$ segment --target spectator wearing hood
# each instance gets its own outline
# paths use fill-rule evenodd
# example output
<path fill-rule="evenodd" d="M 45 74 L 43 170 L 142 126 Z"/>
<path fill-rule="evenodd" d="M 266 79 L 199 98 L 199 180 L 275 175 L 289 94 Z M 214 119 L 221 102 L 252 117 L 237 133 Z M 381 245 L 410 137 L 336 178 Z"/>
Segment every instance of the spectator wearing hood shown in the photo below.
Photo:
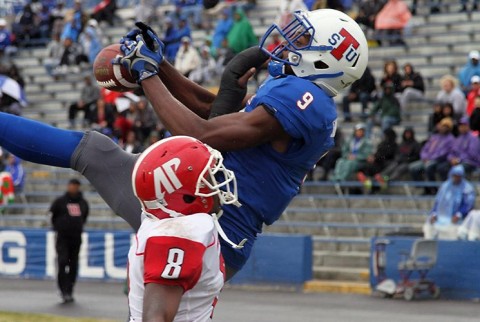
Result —
<path fill-rule="evenodd" d="M 458 78 L 460 82 L 460 89 L 464 92 L 466 96 L 471 88 L 471 78 L 475 75 L 480 76 L 480 63 L 479 65 L 480 57 L 480 52 L 476 50 L 469 51 L 468 59 L 467 63 L 463 66 L 458 75 Z"/>
<path fill-rule="evenodd" d="M 370 141 L 365 137 L 366 125 L 363 123 L 359 123 L 355 126 L 353 136 L 342 145 L 342 156 L 337 160 L 333 174 L 331 178 L 334 181 L 343 181 L 347 180 L 361 168 L 366 163 L 367 157 L 371 154 L 372 148 Z"/>
<path fill-rule="evenodd" d="M 375 104 L 370 114 L 370 119 L 368 123 L 367 136 L 370 136 L 373 125 L 377 114 L 380 113 L 381 130 L 385 130 L 401 123 L 401 113 L 400 104 L 398 100 L 394 94 L 394 84 L 390 82 L 384 83 L 383 91 L 383 95 Z"/>
<path fill-rule="evenodd" d="M 451 133 L 453 126 L 453 122 L 451 118 L 444 118 L 437 124 L 437 132 L 430 137 L 422 148 L 420 154 L 420 160 L 410 163 L 409 170 L 411 176 L 414 181 L 423 181 L 424 175 L 428 181 L 435 181 L 438 168 L 439 165 L 447 159 L 447 157 L 453 146 L 455 139 Z M 436 193 L 436 189 L 429 187 L 425 187 L 425 194 L 427 195 Z"/>
<path fill-rule="evenodd" d="M 25 179 L 26 175 L 22 165 L 21 164 L 21 159 L 10 153 L 6 158 L 6 163 L 5 170 L 11 174 L 13 182 L 14 191 L 17 195 L 23 192 L 23 188 L 25 183 Z"/>
<path fill-rule="evenodd" d="M 415 139 L 415 133 L 413 127 L 406 127 L 402 135 L 402 142 L 399 144 L 398 149 L 395 155 L 395 160 L 392 162 L 382 171 L 381 176 L 386 183 L 388 184 L 389 181 L 397 179 L 403 175 L 408 172 L 409 164 L 415 161 L 417 161 L 420 157 L 421 144 Z"/>
<path fill-rule="evenodd" d="M 227 36 L 233 25 L 233 21 L 231 16 L 230 9 L 224 9 L 217 21 L 215 29 L 213 35 L 212 40 L 212 44 L 213 54 L 216 55 L 217 49 L 222 47 L 223 40 L 227 38 Z"/>
<path fill-rule="evenodd" d="M 439 165 L 438 170 L 439 175 L 442 180 L 446 180 L 447 179 L 450 168 L 460 164 L 463 165 L 466 174 L 469 175 L 480 166 L 480 140 L 474 135 L 470 129 L 468 117 L 462 117 L 458 124 L 459 135 L 455 139 L 452 148 L 447 157 L 446 161 Z"/>
<path fill-rule="evenodd" d="M 7 27 L 7 23 L 5 19 L 1 18 L 0 19 L 0 60 L 3 55 L 4 55 L 8 57 L 9 56 L 16 52 L 16 48 L 12 45 L 12 34 L 8 28 Z"/>
<path fill-rule="evenodd" d="M 401 87 L 402 91 L 399 95 L 399 99 L 401 110 L 405 111 L 411 101 L 423 99 L 425 90 L 423 78 L 420 73 L 416 72 L 411 63 L 406 63 L 403 68 L 404 70 L 404 74 L 401 79 Z"/>
<path fill-rule="evenodd" d="M 456 165 L 450 170 L 449 177 L 441 186 L 435 198 L 434 205 L 426 222 L 423 228 L 425 238 L 430 239 L 434 238 L 445 239 L 457 239 L 458 227 L 469 212 L 473 209 L 475 201 L 475 190 L 471 183 L 465 179 L 465 172 L 462 165 Z"/>
<path fill-rule="evenodd" d="M 391 45 L 405 45 L 403 38 L 403 32 L 410 20 L 412 15 L 406 3 L 400 0 L 388 0 L 387 2 L 377 14 L 375 20 L 375 29 L 378 33 L 380 40 L 386 40 Z"/>
<path fill-rule="evenodd" d="M 237 9 L 234 14 L 233 17 L 234 22 L 232 27 L 227 36 L 229 46 L 235 54 L 237 54 L 246 49 L 256 44 L 257 44 L 258 40 L 253 31 L 252 25 L 241 9 Z"/>
<path fill-rule="evenodd" d="M 93 19 L 90 19 L 87 24 L 83 31 L 79 37 L 79 42 L 82 46 L 83 52 L 87 57 L 90 64 L 94 62 L 96 57 L 101 50 L 103 46 L 102 47 L 101 37 L 99 33 L 98 24 L 97 20 Z"/>
<path fill-rule="evenodd" d="M 375 179 L 380 185 L 382 192 L 386 187 L 386 182 L 381 175 L 380 172 L 394 160 L 397 152 L 398 146 L 396 142 L 396 133 L 392 128 L 388 128 L 383 131 L 383 140 L 378 144 L 376 152 L 373 154 L 368 156 L 365 164 L 361 167 L 359 169 L 357 173 L 357 179 L 364 185 L 364 194 L 370 194 L 372 191 L 372 179 Z"/>

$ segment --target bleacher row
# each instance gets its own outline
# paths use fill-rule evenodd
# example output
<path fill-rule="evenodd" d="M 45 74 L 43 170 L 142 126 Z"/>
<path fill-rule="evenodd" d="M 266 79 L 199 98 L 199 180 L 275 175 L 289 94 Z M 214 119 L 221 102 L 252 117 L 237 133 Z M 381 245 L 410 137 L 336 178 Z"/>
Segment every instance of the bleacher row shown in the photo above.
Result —
<path fill-rule="evenodd" d="M 418 191 L 422 186 L 415 187 L 412 182 L 393 182 L 387 194 L 367 196 L 349 194 L 347 190 L 359 187 L 359 182 L 349 182 L 338 185 L 328 182 L 307 182 L 302 189 L 302 193 L 295 199 L 276 224 L 266 228 L 267 232 L 307 233 L 314 235 L 315 255 L 315 278 L 363 280 L 368 277 L 369 237 L 396 232 L 419 232 L 432 202 L 432 196 L 419 196 Z M 400 65 L 410 61 L 426 80 L 426 98 L 432 100 L 439 89 L 438 78 L 447 73 L 457 75 L 459 68 L 466 62 L 468 51 L 478 48 L 476 42 L 480 37 L 474 32 L 480 20 L 480 13 L 466 14 L 451 13 L 434 15 L 420 14 L 413 18 L 411 33 L 406 39 L 408 47 L 379 47 L 370 49 L 370 66 L 378 81 L 383 73 L 383 60 L 395 58 Z M 28 48 L 20 51 L 15 60 L 27 82 L 27 96 L 31 104 L 24 112 L 24 116 L 67 128 L 67 106 L 79 96 L 79 82 L 83 74 L 69 75 L 64 79 L 55 81 L 46 74 L 44 69 L 45 49 L 37 48 Z M 48 226 L 49 222 L 46 213 L 51 201 L 62 192 L 69 177 L 77 175 L 71 170 L 47 167 L 26 163 L 28 175 L 24 198 L 19 198 L 19 203 L 9 207 L 5 215 L 0 216 L 0 224 L 15 225 Z M 127 228 L 123 221 L 115 216 L 90 185 L 83 178 L 85 195 L 92 207 L 92 215 L 89 221 L 89 226 L 115 228 Z M 414 127 L 420 140 L 426 138 L 426 123 L 431 110 L 430 102 L 426 101 L 413 104 L 405 113 L 409 118 L 396 128 L 400 132 L 406 124 Z M 257 35 L 261 37 L 267 25 L 276 18 L 276 0 L 259 0 L 257 9 L 250 13 L 250 19 Z M 116 42 L 132 24 L 131 12 L 123 8 L 118 14 L 126 19 L 125 24 L 103 29 L 106 44 Z M 201 30 L 196 30 L 193 35 L 195 45 L 201 44 L 207 34 Z M 345 135 L 350 135 L 353 127 L 352 123 L 342 123 L 341 128 Z M 361 109 L 358 105 L 352 105 L 353 111 Z M 425 185 L 437 185 L 440 183 L 425 183 Z"/>

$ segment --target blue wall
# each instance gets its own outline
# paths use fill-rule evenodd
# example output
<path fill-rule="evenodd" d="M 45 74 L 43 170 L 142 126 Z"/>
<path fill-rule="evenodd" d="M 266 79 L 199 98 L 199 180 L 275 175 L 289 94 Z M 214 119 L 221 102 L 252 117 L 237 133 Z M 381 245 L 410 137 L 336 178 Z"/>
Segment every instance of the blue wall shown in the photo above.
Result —
<path fill-rule="evenodd" d="M 272 234 L 270 235 L 261 235 L 256 242 L 249 259 L 242 270 L 234 276 L 231 282 L 235 284 L 244 283 L 249 284 L 266 283 L 301 284 L 308 280 L 312 279 L 312 272 L 313 268 L 312 261 L 313 256 L 311 236 L 301 235 L 279 234 Z"/>
<path fill-rule="evenodd" d="M 438 257 L 436 266 L 430 271 L 427 277 L 435 282 L 441 288 L 441 298 L 462 299 L 467 299 L 480 298 L 480 242 L 460 241 L 438 241 Z M 385 239 L 391 242 L 386 248 L 386 262 L 387 260 L 386 273 L 387 277 L 392 279 L 397 282 L 400 278 L 397 266 L 401 258 L 400 253 L 405 251 L 409 253 L 415 238 L 405 237 L 384 237 L 372 239 L 371 248 L 371 254 L 374 254 L 375 248 L 375 240 L 380 239 Z M 371 256 L 370 267 L 370 281 L 373 290 L 377 283 L 373 269 L 373 256 Z M 417 279 L 418 275 L 414 273 L 413 278 Z"/>
<path fill-rule="evenodd" d="M 286 235 L 261 235 L 257 241 L 250 258 L 245 267 L 235 278 L 233 283 L 277 283 L 300 284 L 312 278 L 312 241 L 310 236 Z M 0 231 L 0 276 L 11 276 L 41 279 L 55 277 L 55 235 L 52 231 L 45 229 L 31 229 L 2 227 Z M 127 256 L 132 237 L 131 231 L 119 231 L 87 230 L 83 235 L 83 239 L 80 257 L 79 277 L 87 279 L 114 280 L 122 280 L 126 278 L 126 270 Z"/>

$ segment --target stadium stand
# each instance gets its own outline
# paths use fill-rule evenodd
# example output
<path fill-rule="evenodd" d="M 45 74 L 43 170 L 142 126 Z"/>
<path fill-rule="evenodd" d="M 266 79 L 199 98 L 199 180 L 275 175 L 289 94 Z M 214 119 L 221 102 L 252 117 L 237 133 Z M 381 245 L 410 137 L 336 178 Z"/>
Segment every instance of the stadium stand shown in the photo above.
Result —
<path fill-rule="evenodd" d="M 266 232 L 307 233 L 314 235 L 314 270 L 316 279 L 328 279 L 358 281 L 368 281 L 369 242 L 371 237 L 380 235 L 419 232 L 432 203 L 433 196 L 418 196 L 424 185 L 439 186 L 439 182 L 392 182 L 387 193 L 368 196 L 350 194 L 349 189 L 359 188 L 359 182 L 307 182 L 302 189 L 302 194 L 295 198 L 278 223 L 266 228 Z M 450 13 L 428 14 L 428 5 L 417 7 L 417 13 L 412 19 L 411 33 L 404 38 L 408 46 L 371 48 L 369 65 L 377 80 L 381 78 L 384 61 L 395 57 L 400 66 L 409 61 L 423 75 L 426 88 L 425 99 L 412 104 L 401 125 L 394 128 L 399 136 L 406 125 L 414 127 L 419 140 L 426 140 L 428 118 L 431 112 L 431 103 L 439 89 L 438 79 L 445 74 L 457 75 L 470 50 L 476 49 L 479 38 L 475 29 L 480 21 L 480 12 L 468 13 L 456 13 L 461 6 L 457 3 L 451 5 Z M 43 65 L 46 55 L 45 48 L 31 47 L 20 49 L 14 60 L 27 81 L 26 91 L 30 105 L 23 110 L 23 116 L 65 128 L 69 126 L 67 116 L 68 104 L 79 98 L 81 79 L 88 70 L 56 80 L 48 76 Z M 10 224 L 43 227 L 48 226 L 46 212 L 50 203 L 61 191 L 69 178 L 76 175 L 73 171 L 25 163 L 27 178 L 25 189 L 26 203 L 19 203 L 8 207 L 5 215 L 0 215 L 0 224 Z M 108 208 L 91 186 L 85 184 L 86 196 L 92 206 L 92 215 L 88 225 L 102 227 L 127 227 Z M 257 36 L 262 36 L 267 26 L 276 17 L 276 0 L 258 0 L 257 9 L 250 12 L 249 17 Z M 103 30 L 104 44 L 116 43 L 132 24 L 133 8 L 122 8 L 116 11 L 122 22 L 116 20 L 114 26 Z M 197 30 L 192 34 L 195 45 L 200 46 L 208 34 L 205 30 Z M 340 126 L 345 137 L 351 134 L 353 123 L 344 123 Z M 360 115 L 361 108 L 359 103 L 352 103 L 353 114 Z M 169 8 L 160 6 L 156 12 L 164 13 Z M 342 95 L 335 99 L 340 105 Z M 338 112 L 342 115 L 340 106 Z"/>

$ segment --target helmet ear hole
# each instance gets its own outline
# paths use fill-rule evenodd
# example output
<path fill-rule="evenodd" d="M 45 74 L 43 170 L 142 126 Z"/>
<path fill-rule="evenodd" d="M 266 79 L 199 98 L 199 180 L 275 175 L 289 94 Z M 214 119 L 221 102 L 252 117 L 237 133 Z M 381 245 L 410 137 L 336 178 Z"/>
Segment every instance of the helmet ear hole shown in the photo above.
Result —
<path fill-rule="evenodd" d="M 324 62 L 320 60 L 319 60 L 314 63 L 314 67 L 317 69 L 328 69 L 329 67 L 329 65 Z"/>
<path fill-rule="evenodd" d="M 194 202 L 196 198 L 196 196 L 190 195 L 183 195 L 183 200 L 184 202 L 189 204 Z"/>

